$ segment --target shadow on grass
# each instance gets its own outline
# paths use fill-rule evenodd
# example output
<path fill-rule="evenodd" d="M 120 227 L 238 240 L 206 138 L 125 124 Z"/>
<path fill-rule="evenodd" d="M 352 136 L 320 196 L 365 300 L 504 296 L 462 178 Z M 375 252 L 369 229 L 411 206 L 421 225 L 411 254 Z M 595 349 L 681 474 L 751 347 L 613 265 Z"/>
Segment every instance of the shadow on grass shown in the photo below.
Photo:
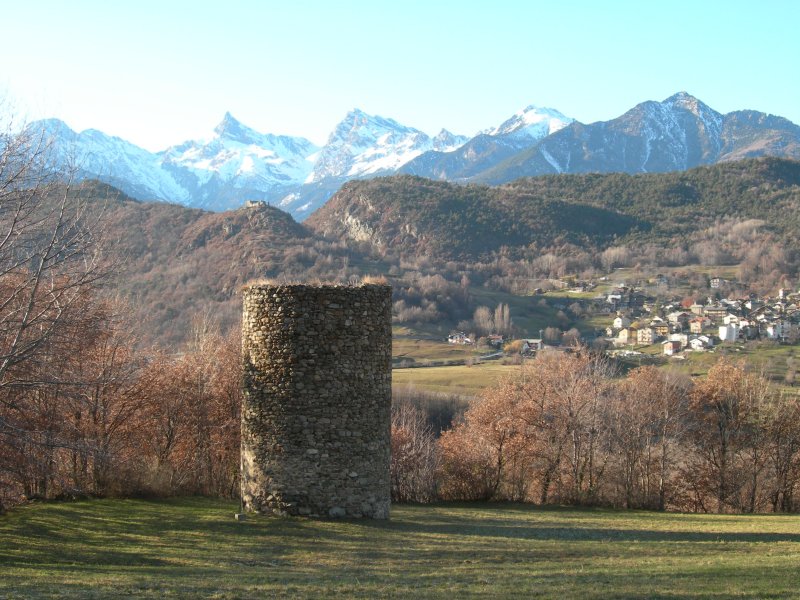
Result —
<path fill-rule="evenodd" d="M 394 530 L 411 534 L 417 533 L 453 536 L 487 537 L 552 541 L 684 542 L 771 543 L 779 542 L 800 543 L 800 533 L 736 531 L 715 531 L 614 527 L 594 525 L 586 521 L 621 518 L 626 519 L 647 518 L 653 514 L 634 511 L 611 511 L 577 508 L 518 506 L 520 505 L 458 504 L 454 505 L 431 505 L 433 512 L 422 519 L 415 519 L 413 512 L 405 518 L 386 521 L 364 520 L 347 520 L 353 526 L 370 529 Z M 705 517 L 721 522 L 731 520 L 736 521 L 757 519 L 768 516 L 792 518 L 792 515 L 690 515 L 690 517 Z M 467 518 L 436 512 L 436 508 L 453 509 L 461 508 L 471 513 Z M 573 526 L 566 522 L 573 513 L 582 520 Z M 472 513 L 482 513 L 495 515 L 499 513 L 500 517 L 481 516 L 475 519 L 471 518 Z M 658 513 L 666 519 L 676 515 L 668 513 Z"/>
<path fill-rule="evenodd" d="M 792 560 L 756 560 L 768 553 L 764 543 L 800 543 L 796 518 L 769 517 L 770 527 L 781 532 L 735 531 L 758 524 L 760 517 L 724 517 L 487 504 L 396 506 L 391 521 L 283 519 L 255 515 L 242 522 L 233 521 L 236 503 L 204 499 L 185 498 L 162 501 L 99 501 L 39 506 L 0 519 L 0 596 L 9 589 L 12 597 L 221 597 L 441 597 L 656 598 L 665 600 L 738 597 L 795 598 L 799 575 Z M 4 567 L 16 575 L 2 581 Z"/>

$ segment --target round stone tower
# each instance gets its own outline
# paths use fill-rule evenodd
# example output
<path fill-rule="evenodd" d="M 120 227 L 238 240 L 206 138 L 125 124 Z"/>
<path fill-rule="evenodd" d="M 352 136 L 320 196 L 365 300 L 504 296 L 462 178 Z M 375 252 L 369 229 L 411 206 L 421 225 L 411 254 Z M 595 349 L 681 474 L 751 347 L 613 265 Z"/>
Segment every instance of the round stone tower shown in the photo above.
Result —
<path fill-rule="evenodd" d="M 246 510 L 293 515 L 388 518 L 390 502 L 391 321 L 391 288 L 387 285 L 364 284 L 360 286 L 254 285 L 244 289 L 242 333 L 243 345 L 243 385 L 241 475 L 242 497 Z"/>

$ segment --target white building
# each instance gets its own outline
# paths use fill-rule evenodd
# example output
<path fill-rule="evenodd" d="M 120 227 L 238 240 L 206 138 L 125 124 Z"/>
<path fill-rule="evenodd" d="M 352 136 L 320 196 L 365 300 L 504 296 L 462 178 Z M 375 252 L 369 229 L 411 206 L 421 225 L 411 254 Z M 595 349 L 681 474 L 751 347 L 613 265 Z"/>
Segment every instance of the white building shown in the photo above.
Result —
<path fill-rule="evenodd" d="M 726 342 L 730 342 L 738 340 L 739 330 L 739 326 L 736 324 L 727 324 L 719 327 L 719 337 L 721 341 Z"/>
<path fill-rule="evenodd" d="M 614 319 L 612 327 L 615 329 L 621 329 L 629 327 L 631 323 L 630 319 L 622 315 L 620 315 Z"/>

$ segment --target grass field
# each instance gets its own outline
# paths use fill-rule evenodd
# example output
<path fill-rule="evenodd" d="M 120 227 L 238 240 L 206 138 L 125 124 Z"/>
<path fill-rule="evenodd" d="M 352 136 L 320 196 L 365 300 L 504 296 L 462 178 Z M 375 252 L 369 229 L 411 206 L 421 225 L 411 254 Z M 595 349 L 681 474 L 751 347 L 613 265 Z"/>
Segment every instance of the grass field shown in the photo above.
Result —
<path fill-rule="evenodd" d="M 467 366 L 463 365 L 455 366 L 392 369 L 392 381 L 393 387 L 401 387 L 409 385 L 427 391 L 452 394 L 475 395 L 485 388 L 494 385 L 503 377 L 518 370 L 519 366 L 507 365 L 494 361 Z"/>
<path fill-rule="evenodd" d="M 480 352 L 472 345 L 460 345 L 450 344 L 446 342 L 419 338 L 400 336 L 395 336 L 392 340 L 392 354 L 395 361 L 406 359 L 414 362 L 421 363 L 433 361 L 463 361 L 479 355 L 488 353 L 488 351 Z"/>
<path fill-rule="evenodd" d="M 484 504 L 393 507 L 391 521 L 320 521 L 252 517 L 242 523 L 232 520 L 235 503 L 203 499 L 181 499 L 165 501 L 109 500 L 25 506 L 0 518 L 0 598 L 217 598 L 503 598 L 797 598 L 800 587 L 800 519 L 795 516 L 708 516 Z"/>
<path fill-rule="evenodd" d="M 783 384 L 790 360 L 795 361 L 800 367 L 800 350 L 797 346 L 781 345 L 771 342 L 750 342 L 748 343 L 722 344 L 716 347 L 714 352 L 687 352 L 683 360 L 667 360 L 665 364 L 671 368 L 676 369 L 694 377 L 705 376 L 710 368 L 723 356 L 733 361 L 744 360 L 751 369 L 760 373 L 777 384 Z"/>

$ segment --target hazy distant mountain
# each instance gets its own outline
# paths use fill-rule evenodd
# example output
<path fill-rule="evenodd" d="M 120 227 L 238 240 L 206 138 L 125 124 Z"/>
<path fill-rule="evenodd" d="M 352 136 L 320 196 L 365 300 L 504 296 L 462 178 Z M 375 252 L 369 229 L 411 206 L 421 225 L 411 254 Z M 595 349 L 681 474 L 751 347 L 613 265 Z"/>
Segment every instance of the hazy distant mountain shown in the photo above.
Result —
<path fill-rule="evenodd" d="M 424 154 L 401 167 L 399 172 L 437 179 L 456 181 L 468 179 L 477 175 L 525 149 L 530 148 L 540 140 L 562 129 L 574 120 L 553 109 L 528 106 L 497 126 L 481 133 L 454 151 L 435 151 Z"/>
<path fill-rule="evenodd" d="M 174 202 L 188 206 L 213 210 L 224 210 L 241 206 L 246 199 L 278 200 L 309 176 L 314 163 L 308 159 L 320 149 L 304 138 L 261 134 L 243 125 L 227 113 L 214 132 L 214 136 L 208 141 L 189 141 L 158 153 L 152 153 L 119 138 L 109 136 L 97 130 L 86 130 L 78 134 L 57 119 L 33 122 L 28 127 L 35 131 L 41 130 L 52 142 L 58 158 L 63 162 L 76 165 L 81 176 L 97 179 L 115 186 L 133 198 Z"/>
<path fill-rule="evenodd" d="M 241 206 L 246 199 L 278 200 L 308 177 L 314 166 L 314 158 L 319 148 L 305 138 L 259 133 L 237 121 L 229 112 L 214 130 L 214 137 L 207 141 L 189 141 L 159 153 L 161 166 L 189 193 L 191 201 L 185 204 L 215 210 L 224 210 Z"/>
<path fill-rule="evenodd" d="M 698 166 L 750 157 L 769 155 L 787 158 L 800 158 L 800 128 L 785 119 L 751 111 L 741 111 L 722 115 L 687 93 L 681 92 L 661 102 L 648 101 L 640 104 L 616 119 L 587 125 L 576 122 L 545 138 L 535 145 L 474 176 L 473 180 L 491 183 L 503 183 L 520 177 L 557 173 L 620 172 L 629 173 L 662 172 L 684 170 Z"/>
<path fill-rule="evenodd" d="M 470 139 L 444 130 L 434 137 L 388 118 L 371 115 L 355 108 L 337 125 L 321 149 L 305 138 L 258 133 L 227 113 L 208 140 L 188 141 L 154 154 L 123 140 L 92 129 L 77 134 L 56 118 L 31 124 L 53 138 L 60 160 L 79 165 L 79 175 L 104 181 L 139 199 L 169 201 L 216 211 L 239 207 L 248 199 L 267 200 L 302 220 L 327 201 L 348 180 L 403 173 L 456 182 L 504 183 L 523 176 L 559 173 L 615 172 L 632 173 L 677 171 L 708 164 L 764 155 L 800 159 L 800 128 L 786 119 L 754 111 L 738 111 L 723 115 L 683 91 L 661 102 L 645 101 L 614 120 L 589 124 L 580 123 L 553 109 L 530 106 Z"/>
<path fill-rule="evenodd" d="M 149 152 L 120 138 L 109 136 L 97 130 L 89 129 L 77 134 L 59 119 L 48 119 L 30 123 L 27 128 L 35 135 L 42 135 L 50 145 L 56 161 L 74 167 L 77 171 L 78 176 L 97 179 L 113 185 L 134 198 L 150 200 L 164 200 L 190 205 L 193 200 L 189 190 L 179 184 L 172 175 L 162 169 L 158 155 Z"/>
<path fill-rule="evenodd" d="M 423 132 L 403 125 L 391 119 L 369 115 L 358 109 L 354 109 L 338 124 L 317 156 L 313 172 L 306 178 L 302 187 L 281 199 L 280 206 L 302 219 L 320 206 L 345 182 L 352 179 L 372 177 L 385 174 L 392 174 L 409 161 L 426 152 L 436 150 L 447 152 L 455 150 L 468 140 L 466 136 L 455 135 L 444 129 L 436 136 L 432 138 Z"/>

